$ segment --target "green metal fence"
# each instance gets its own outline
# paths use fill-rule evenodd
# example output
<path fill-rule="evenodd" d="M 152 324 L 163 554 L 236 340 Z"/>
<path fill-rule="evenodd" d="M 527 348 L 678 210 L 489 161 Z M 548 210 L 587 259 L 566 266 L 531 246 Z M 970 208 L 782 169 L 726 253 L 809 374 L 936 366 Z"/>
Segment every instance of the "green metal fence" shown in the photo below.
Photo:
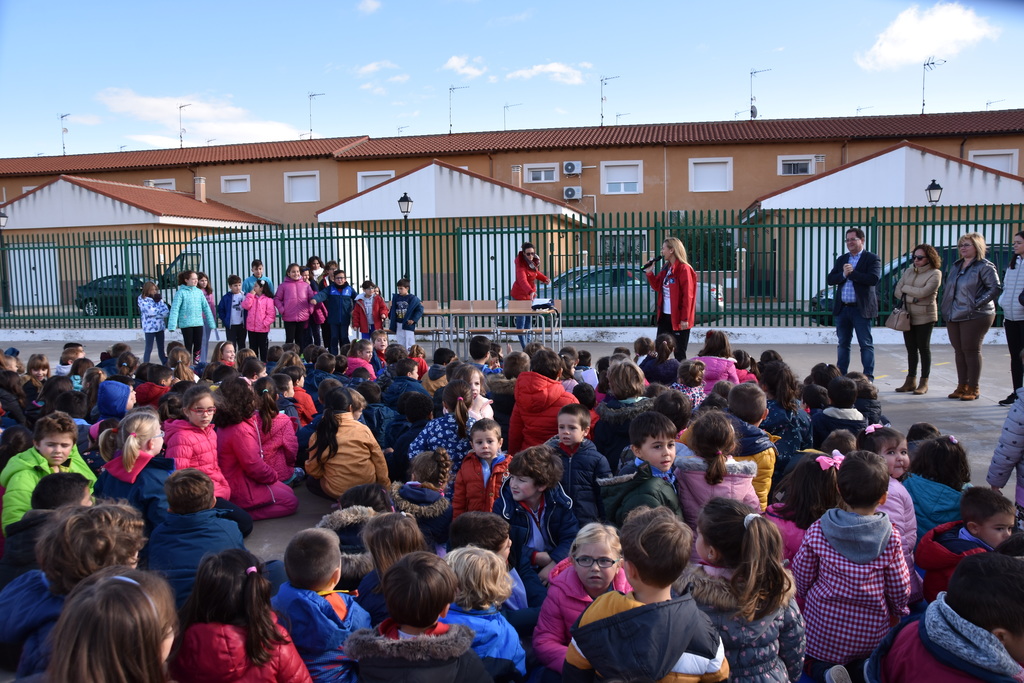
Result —
<path fill-rule="evenodd" d="M 262 259 L 269 279 L 278 284 L 289 262 L 304 264 L 310 255 L 340 263 L 355 286 L 371 279 L 388 298 L 400 276 L 409 276 L 414 294 L 445 304 L 462 300 L 506 301 L 514 279 L 513 261 L 522 241 L 533 241 L 542 259 L 541 270 L 553 280 L 538 295 L 561 300 L 565 323 L 570 326 L 649 325 L 655 296 L 639 267 L 656 254 L 667 236 L 679 236 L 698 275 L 698 323 L 737 326 L 796 326 L 831 323 L 831 288 L 825 287 L 825 275 L 844 248 L 844 230 L 857 226 L 867 233 L 867 248 L 880 256 L 883 267 L 879 288 L 882 317 L 894 304 L 891 293 L 916 243 L 934 244 L 946 262 L 955 258 L 958 236 L 968 232 L 980 232 L 990 246 L 989 256 L 1003 273 L 1010 257 L 1009 239 L 1024 227 L 1024 206 L 928 207 L 747 212 L 684 212 L 600 214 L 578 218 L 543 216 L 375 221 L 357 223 L 291 225 L 259 230 L 217 230 L 186 227 L 141 231 L 3 233 L 0 237 L 0 329 L 119 328 L 138 326 L 136 299 L 145 279 L 157 280 L 167 301 L 173 297 L 179 273 L 191 269 L 208 273 L 217 301 L 226 290 L 228 275 L 248 276 L 251 260 Z"/>

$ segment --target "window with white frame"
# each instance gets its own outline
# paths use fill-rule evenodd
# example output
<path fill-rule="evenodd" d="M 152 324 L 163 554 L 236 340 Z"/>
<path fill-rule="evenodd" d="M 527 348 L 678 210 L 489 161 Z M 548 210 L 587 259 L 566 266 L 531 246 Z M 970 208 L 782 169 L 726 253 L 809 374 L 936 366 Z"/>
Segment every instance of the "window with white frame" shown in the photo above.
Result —
<path fill-rule="evenodd" d="M 396 172 L 392 171 L 371 171 L 367 172 L 357 172 L 357 186 L 359 193 L 394 178 Z"/>
<path fill-rule="evenodd" d="M 1017 176 L 1018 170 L 1018 164 L 1019 150 L 1015 149 L 1002 149 L 1000 150 L 975 150 L 969 152 L 969 161 L 997 170 L 1012 174 Z"/>
<path fill-rule="evenodd" d="M 720 158 L 703 158 L 689 159 L 689 192 L 724 192 L 733 190 L 733 160 L 730 156 Z"/>
<path fill-rule="evenodd" d="M 170 190 L 176 190 L 176 183 L 174 178 L 167 178 L 163 179 L 153 179 L 149 181 L 152 187 Z"/>
<path fill-rule="evenodd" d="M 815 159 L 814 155 L 780 155 L 778 158 L 778 175 L 782 176 L 799 175 L 809 175 L 814 173 L 815 163 Z"/>
<path fill-rule="evenodd" d="M 221 176 L 221 192 L 225 194 L 232 193 L 246 193 L 250 192 L 250 175 L 231 175 L 227 176 Z"/>
<path fill-rule="evenodd" d="M 284 172 L 284 202 L 289 203 L 315 202 L 320 200 L 319 171 L 306 171 L 304 172 Z"/>
<path fill-rule="evenodd" d="M 601 162 L 600 166 L 602 194 L 639 194 L 643 192 L 643 162 L 638 160 L 620 161 Z"/>
<path fill-rule="evenodd" d="M 558 163 L 546 163 L 542 164 L 524 164 L 524 181 L 528 183 L 548 183 L 559 181 Z"/>

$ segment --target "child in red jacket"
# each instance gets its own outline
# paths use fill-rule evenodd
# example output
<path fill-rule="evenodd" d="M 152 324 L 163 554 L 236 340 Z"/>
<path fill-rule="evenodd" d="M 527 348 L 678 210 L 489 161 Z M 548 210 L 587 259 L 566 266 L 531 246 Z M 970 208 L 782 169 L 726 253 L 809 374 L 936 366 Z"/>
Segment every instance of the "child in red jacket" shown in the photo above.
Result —
<path fill-rule="evenodd" d="M 472 511 L 490 512 L 505 480 L 508 476 L 509 457 L 501 451 L 502 442 L 500 425 L 493 419 L 484 418 L 475 422 L 468 433 L 472 450 L 464 459 L 455 481 L 453 500 L 453 519 L 465 512 Z"/>

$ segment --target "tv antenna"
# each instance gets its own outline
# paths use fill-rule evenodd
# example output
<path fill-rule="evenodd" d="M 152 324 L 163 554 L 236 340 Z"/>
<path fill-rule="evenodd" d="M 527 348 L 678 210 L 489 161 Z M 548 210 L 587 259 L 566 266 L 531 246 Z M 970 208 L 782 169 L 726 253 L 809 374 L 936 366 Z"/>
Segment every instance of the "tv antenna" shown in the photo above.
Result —
<path fill-rule="evenodd" d="M 64 125 L 64 120 L 71 115 L 69 114 L 60 114 L 60 120 L 62 131 L 62 154 L 66 155 L 65 139 L 65 135 L 68 133 L 68 129 Z"/>
<path fill-rule="evenodd" d="M 734 120 L 738 119 L 739 114 L 749 113 L 749 109 L 745 109 L 741 110 L 738 110 L 734 112 Z"/>
<path fill-rule="evenodd" d="M 630 113 L 616 113 L 616 125 L 620 124 L 619 123 L 620 118 L 623 117 L 631 115 Z"/>
<path fill-rule="evenodd" d="M 402 131 L 411 126 L 407 125 L 404 125 L 406 126 L 398 126 L 397 128 L 397 132 L 398 136 L 402 136 Z"/>
<path fill-rule="evenodd" d="M 128 145 L 122 145 L 119 147 L 119 151 L 124 152 L 127 146 Z"/>
<path fill-rule="evenodd" d="M 750 68 L 750 116 L 751 120 L 756 119 L 758 114 L 756 106 L 756 99 L 753 93 L 753 86 L 754 76 L 757 74 L 767 72 L 772 70 L 771 68 L 758 70 L 754 68 Z"/>
<path fill-rule="evenodd" d="M 619 78 L 619 76 L 615 76 L 605 77 L 603 76 L 600 78 L 601 94 L 600 124 L 603 128 L 604 123 L 604 105 L 606 98 L 604 95 L 604 87 L 607 82 L 611 80 Z"/>
<path fill-rule="evenodd" d="M 190 102 L 187 104 L 182 104 L 178 105 L 179 117 L 179 147 L 183 149 L 183 136 L 186 131 L 182 126 L 182 110 L 187 107 L 192 106 Z"/>
<path fill-rule="evenodd" d="M 994 100 L 990 100 L 986 102 L 986 111 L 988 111 L 990 107 L 990 105 L 1006 101 L 1005 98 L 1004 99 Z"/>
<path fill-rule="evenodd" d="M 860 113 L 864 110 L 869 109 L 875 107 L 872 105 L 868 105 L 870 106 L 858 106 L 856 109 L 856 115 L 860 116 Z"/>
<path fill-rule="evenodd" d="M 449 89 L 449 134 L 451 135 L 453 131 L 452 116 L 452 112 L 453 92 L 457 90 L 466 89 L 470 86 L 458 86 L 450 85 L 448 91 Z"/>
<path fill-rule="evenodd" d="M 509 109 L 513 107 L 522 106 L 522 103 L 510 104 L 506 103 L 504 106 L 503 119 L 503 130 L 507 130 L 507 114 Z"/>
<path fill-rule="evenodd" d="M 217 139 L 206 139 L 206 143 L 209 147 L 210 143 L 211 143 Z"/>
<path fill-rule="evenodd" d="M 922 108 L 921 113 L 925 114 L 925 84 L 926 74 L 930 71 L 941 65 L 946 63 L 946 60 L 938 59 L 937 61 L 933 55 L 927 59 L 923 64 L 922 83 Z"/>
<path fill-rule="evenodd" d="M 317 97 L 326 95 L 323 93 L 315 93 L 311 91 L 308 92 L 309 106 L 309 139 L 312 140 L 313 138 L 312 112 L 312 108 L 313 100 Z"/>

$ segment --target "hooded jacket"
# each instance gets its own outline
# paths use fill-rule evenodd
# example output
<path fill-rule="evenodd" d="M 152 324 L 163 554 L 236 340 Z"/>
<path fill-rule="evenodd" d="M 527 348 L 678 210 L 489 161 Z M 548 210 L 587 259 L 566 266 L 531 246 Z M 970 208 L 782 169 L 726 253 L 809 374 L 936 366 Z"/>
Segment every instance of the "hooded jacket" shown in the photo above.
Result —
<path fill-rule="evenodd" d="M 676 381 L 680 362 L 672 357 L 663 362 L 658 362 L 656 355 L 645 365 L 643 369 L 645 377 L 650 383 L 659 383 L 666 386 L 669 386 Z"/>
<path fill-rule="evenodd" d="M 697 528 L 697 519 L 702 508 L 713 497 L 724 497 L 743 502 L 755 510 L 760 511 L 760 503 L 753 486 L 754 477 L 757 471 L 756 463 L 749 461 L 737 461 L 730 457 L 726 457 L 726 473 L 724 479 L 717 484 L 708 484 L 705 477 L 708 467 L 708 462 L 698 455 L 682 455 L 677 457 L 675 465 L 676 486 L 684 520 L 693 530 Z"/>
<path fill-rule="evenodd" d="M 770 504 L 764 514 L 765 518 L 772 522 L 779 529 L 783 542 L 783 557 L 791 565 L 794 558 L 802 543 L 806 530 L 800 528 L 795 521 L 783 518 L 779 513 L 782 503 Z"/>
<path fill-rule="evenodd" d="M 362 334 L 369 334 L 371 324 L 375 329 L 383 329 L 384 322 L 387 320 L 389 313 L 388 308 L 382 297 L 374 295 L 371 306 L 372 314 L 372 319 L 367 318 L 364 302 L 365 298 L 364 294 L 360 293 L 355 298 L 352 313 L 352 327 Z"/>
<path fill-rule="evenodd" d="M 369 372 L 370 380 L 373 381 L 377 379 L 377 375 L 375 370 L 370 362 L 358 356 L 348 356 L 347 363 L 345 373 L 344 373 L 346 377 L 351 377 L 355 370 L 362 368 L 367 370 Z"/>
<path fill-rule="evenodd" d="M 49 635 L 61 614 L 66 596 L 52 593 L 45 575 L 40 570 L 32 570 L 16 579 L 0 593 L 0 614 L 6 615 L 0 621 L 0 642 L 22 644 L 22 651 L 17 670 L 18 679 L 44 671 L 48 665 L 52 650 L 49 641 Z"/>
<path fill-rule="evenodd" d="M 913 500 L 919 538 L 938 525 L 961 519 L 960 510 L 960 500 L 963 493 L 946 485 L 923 477 L 916 474 L 910 474 L 902 483 Z"/>
<path fill-rule="evenodd" d="M 774 443 L 778 452 L 776 469 L 784 470 L 797 451 L 806 450 L 812 448 L 812 440 L 811 419 L 800 401 L 796 401 L 796 408 L 788 411 L 784 409 L 773 399 L 767 400 L 768 414 L 764 421 L 759 425 L 760 429 L 779 438 Z"/>
<path fill-rule="evenodd" d="M 1011 471 L 1016 473 L 1015 502 L 1018 507 L 1024 507 L 1024 388 L 1015 391 L 1017 398 L 1011 407 L 1005 420 L 989 466 L 986 480 L 989 485 L 1001 488 L 1006 485 Z M 1017 268 L 1024 273 L 1024 265 Z"/>
<path fill-rule="evenodd" d="M 24 414 L 23 407 L 16 396 L 5 389 L 0 388 L 0 408 L 3 412 L 3 416 L 9 418 L 22 425 L 26 424 L 26 418 Z"/>
<path fill-rule="evenodd" d="M 544 492 L 541 522 L 541 531 L 551 559 L 556 563 L 568 556 L 572 544 L 579 530 L 579 525 L 572 510 L 573 501 L 566 495 L 560 483 Z M 500 496 L 495 502 L 493 511 L 503 517 L 511 526 L 526 530 L 526 539 L 531 537 L 529 516 L 520 503 L 514 501 L 508 480 L 502 485 Z"/>
<path fill-rule="evenodd" d="M 167 322 L 167 331 L 173 331 L 179 328 L 205 327 L 215 328 L 215 317 L 205 294 L 199 287 L 184 285 L 179 286 L 173 298 Z"/>
<path fill-rule="evenodd" d="M 688 567 L 676 584 L 676 589 L 685 589 L 688 583 L 694 600 L 700 609 L 714 624 L 721 638 L 730 667 L 729 677 L 730 683 L 787 683 L 800 680 L 804 659 L 805 637 L 803 619 L 795 599 L 795 583 L 791 585 L 784 604 L 774 612 L 750 621 L 736 614 L 739 606 L 731 589 L 730 581 L 723 577 L 710 575 L 701 564 Z"/>
<path fill-rule="evenodd" d="M 630 445 L 629 434 L 629 425 L 637 415 L 651 409 L 652 400 L 646 397 L 641 397 L 634 402 L 622 402 L 610 397 L 606 402 L 598 403 L 596 409 L 599 419 L 593 430 L 593 439 L 596 449 L 605 456 L 608 461 L 611 472 L 619 472 L 622 452 Z"/>
<path fill-rule="evenodd" d="M 424 312 L 420 298 L 411 294 L 404 297 L 396 293 L 392 298 L 389 314 L 389 330 L 392 334 L 396 333 L 399 324 L 407 331 L 414 331 Z"/>
<path fill-rule="evenodd" d="M 155 301 L 150 297 L 144 297 L 140 295 L 137 299 L 137 303 L 139 308 L 143 333 L 154 333 L 162 331 L 166 329 L 166 323 L 169 313 L 169 308 L 165 302 L 161 301 Z"/>
<path fill-rule="evenodd" d="M 608 521 L 616 526 L 621 527 L 628 513 L 634 509 L 642 506 L 655 507 L 666 506 L 678 517 L 683 518 L 676 491 L 669 481 L 652 475 L 650 465 L 645 462 L 637 468 L 625 474 L 597 481 Z"/>
<path fill-rule="evenodd" d="M 231 489 L 231 502 L 248 511 L 283 501 L 277 500 L 279 491 L 270 487 L 278 482 L 277 473 L 264 458 L 264 450 L 257 435 L 259 428 L 257 421 L 259 417 L 255 415 L 239 423 L 217 428 L 218 464 Z M 287 486 L 283 488 L 294 499 L 295 495 Z"/>
<path fill-rule="evenodd" d="M 1017 322 L 1024 321 L 1024 305 L 1020 301 L 1020 296 L 1024 289 L 1024 258 L 1013 255 L 1011 264 L 1015 267 L 1007 267 L 1004 275 L 1002 291 L 998 299 L 998 305 L 1003 311 L 1005 320 Z"/>
<path fill-rule="evenodd" d="M 957 566 L 962 559 L 968 556 L 989 551 L 985 547 L 977 542 L 960 538 L 959 533 L 964 527 L 963 522 L 955 521 L 934 527 L 922 537 L 913 556 L 918 566 L 925 571 L 923 587 L 925 599 L 932 603 L 940 593 L 944 592 Z"/>
<path fill-rule="evenodd" d="M 447 385 L 448 381 L 446 374 L 446 365 L 432 364 L 429 367 L 424 377 L 421 377 L 421 381 L 425 389 L 432 395 L 438 389 Z"/>
<path fill-rule="evenodd" d="M 901 546 L 907 566 L 911 568 L 910 575 L 912 590 L 910 604 L 918 601 L 922 595 L 922 586 L 920 577 L 917 572 L 913 571 L 914 563 L 914 550 L 918 543 L 918 532 L 913 500 L 904 486 L 897 480 L 890 476 L 886 502 L 877 508 L 877 512 L 883 512 L 889 517 L 892 524 L 900 533 Z"/>
<path fill-rule="evenodd" d="M 20 520 L 31 507 L 31 497 L 33 491 L 41 479 L 49 474 L 53 473 L 47 460 L 33 447 L 28 450 L 13 456 L 0 473 L 0 487 L 4 487 L 2 511 L 2 526 L 5 532 L 9 525 Z M 60 471 L 78 473 L 87 478 L 91 492 L 96 481 L 96 476 L 79 454 L 77 447 L 73 445 L 69 457 L 60 467 Z"/>
<path fill-rule="evenodd" d="M 566 558 L 555 567 L 549 575 L 548 595 L 542 606 L 532 640 L 535 654 L 542 665 L 557 672 L 562 673 L 567 649 L 571 641 L 571 629 L 582 614 L 594 601 L 587 592 L 575 569 L 572 558 Z M 620 564 L 608 589 L 622 593 L 629 593 L 632 589 Z"/>
<path fill-rule="evenodd" d="M 351 506 L 343 509 L 336 510 L 322 517 L 316 526 L 333 531 L 338 535 L 342 554 L 342 576 L 337 588 L 344 590 L 355 590 L 365 576 L 373 570 L 373 559 L 362 544 L 361 532 L 366 522 L 378 513 L 371 508 L 363 506 Z"/>
<path fill-rule="evenodd" d="M 170 391 L 170 386 L 161 385 L 150 382 L 145 382 L 136 387 L 136 405 L 147 406 L 157 408 L 161 397 Z"/>
<path fill-rule="evenodd" d="M 294 644 L 289 640 L 272 648 L 270 661 L 261 666 L 254 665 L 248 658 L 245 651 L 246 631 L 244 627 L 212 622 L 208 623 L 195 623 L 188 627 L 182 635 L 180 648 L 169 669 L 174 679 L 194 683 L 227 683 L 235 681 L 249 683 L 313 683 L 310 675 Z M 277 631 L 287 639 L 289 633 L 278 623 Z"/>
<path fill-rule="evenodd" d="M 488 396 L 492 401 L 491 405 L 494 415 L 493 419 L 501 426 L 503 443 L 509 443 L 509 431 L 512 413 L 515 405 L 515 394 L 516 378 L 508 379 L 501 375 L 490 375 L 487 379 Z"/>
<path fill-rule="evenodd" d="M 736 363 L 734 358 L 729 358 L 714 356 L 697 356 L 693 360 L 699 360 L 705 363 L 706 367 L 704 375 L 705 380 L 704 383 L 705 394 L 711 394 L 715 384 L 719 381 L 725 380 L 736 384 L 740 382 L 736 370 Z"/>
<path fill-rule="evenodd" d="M 294 475 L 298 446 L 295 427 L 297 423 L 286 415 L 280 413 L 273 418 L 270 433 L 263 433 L 262 428 L 262 419 L 257 420 L 258 427 L 260 428 L 265 462 L 275 471 L 278 481 L 284 482 L 288 480 Z"/>
<path fill-rule="evenodd" d="M 397 408 L 398 399 L 403 394 L 409 392 L 419 393 L 432 398 L 432 395 L 424 387 L 422 383 L 418 380 L 408 376 L 397 376 L 383 393 L 382 398 L 383 403 L 393 409 Z"/>
<path fill-rule="evenodd" d="M 308 283 L 301 279 L 297 280 L 286 278 L 277 289 L 274 298 L 275 306 L 285 322 L 300 322 L 309 320 L 313 306 L 308 302 L 314 297 L 315 293 Z"/>
<path fill-rule="evenodd" d="M 3 546 L 3 555 L 0 559 L 0 591 L 20 576 L 34 569 L 39 569 L 35 554 L 35 544 L 43 528 L 50 520 L 53 515 L 53 510 L 34 510 L 27 511 L 20 521 L 11 524 L 7 530 L 7 537 Z"/>
<path fill-rule="evenodd" d="M 139 453 L 132 471 L 126 471 L 122 455 L 119 450 L 112 459 L 104 465 L 98 478 L 94 490 L 97 497 L 113 499 L 125 499 L 143 515 L 147 537 L 166 518 L 168 505 L 164 488 L 164 484 L 174 469 L 174 460 L 164 457 L 156 457 L 147 453 Z"/>
<path fill-rule="evenodd" d="M 1001 291 L 999 277 L 994 264 L 983 258 L 976 258 L 962 271 L 964 258 L 953 262 L 948 271 L 941 306 L 942 315 L 946 322 L 962 322 L 995 314 L 995 302 Z"/>
<path fill-rule="evenodd" d="M 517 453 L 526 448 L 544 443 L 553 435 L 557 433 L 557 414 L 564 405 L 579 403 L 575 396 L 565 391 L 560 382 L 532 371 L 525 371 L 518 376 L 514 392 L 515 403 L 510 420 L 508 452 Z"/>
<path fill-rule="evenodd" d="M 846 429 L 855 435 L 868 426 L 867 421 L 859 411 L 854 408 L 837 408 L 831 406 L 811 415 L 813 449 L 818 449 L 831 432 L 838 429 Z"/>
<path fill-rule="evenodd" d="M 535 299 L 538 280 L 546 284 L 550 283 L 550 279 L 539 271 L 540 258 L 535 256 L 531 264 L 521 250 L 517 255 L 514 262 L 515 270 L 515 280 L 510 292 L 510 299 L 524 301 Z"/>
<path fill-rule="evenodd" d="M 903 556 L 899 535 L 883 512 L 865 516 L 835 508 L 810 526 L 792 564 L 798 595 L 804 602 L 803 614 L 807 628 L 807 656 L 828 662 L 845 663 L 868 656 L 885 635 L 893 622 L 908 614 L 907 603 L 910 593 L 909 571 Z"/>
<path fill-rule="evenodd" d="M 346 326 L 350 324 L 354 303 L 355 292 L 352 286 L 347 284 L 339 289 L 333 282 L 321 290 L 313 297 L 319 302 L 324 303 L 327 310 L 327 323 Z"/>
<path fill-rule="evenodd" d="M 277 313 L 274 299 L 263 295 L 257 296 L 250 291 L 245 297 L 242 303 L 242 308 L 247 311 L 245 322 L 247 331 L 261 333 L 267 333 L 275 322 Z"/>
<path fill-rule="evenodd" d="M 753 486 L 760 503 L 759 510 L 763 511 L 768 506 L 768 497 L 778 454 L 778 450 L 773 442 L 773 438 L 758 426 L 752 425 L 729 413 L 736 435 L 737 448 L 733 455 L 738 462 L 749 461 L 756 463 L 757 471 L 753 481 Z"/>
<path fill-rule="evenodd" d="M 110 418 L 119 420 L 123 418 L 127 410 L 127 403 L 133 387 L 118 381 L 104 381 L 99 385 L 97 395 L 97 408 L 99 416 L 99 421 Z"/>
<path fill-rule="evenodd" d="M 560 457 L 563 466 L 562 485 L 574 503 L 574 512 L 581 527 L 591 522 L 597 522 L 606 518 L 598 480 L 612 477 L 606 458 L 596 448 L 591 440 L 585 438 L 579 445 L 575 453 L 571 454 L 564 450 L 556 436 L 546 443 Z"/>
<path fill-rule="evenodd" d="M 309 458 L 304 465 L 308 474 L 320 480 L 324 491 L 336 499 L 352 487 L 373 482 L 382 487 L 389 487 L 391 482 L 388 478 L 386 462 L 380 446 L 367 426 L 354 420 L 349 410 L 335 414 L 339 425 L 335 438 L 339 448 L 333 457 L 321 463 L 316 456 L 317 435 L 314 433 L 309 443 Z"/>
<path fill-rule="evenodd" d="M 666 601 L 649 604 L 638 602 L 632 593 L 609 592 L 597 598 L 583 614 L 572 631 L 572 641 L 567 650 L 562 680 L 566 683 L 594 680 L 594 672 L 602 679 L 618 678 L 626 680 L 640 676 L 662 683 L 689 682 L 707 683 L 728 680 L 730 669 L 722 642 L 713 624 L 700 611 L 691 593 L 687 591 L 680 596 Z M 656 638 L 636 636 L 639 634 L 658 634 Z"/>
<path fill-rule="evenodd" d="M 219 466 L 217 456 L 217 434 L 212 424 L 203 429 L 195 426 L 186 420 L 167 420 L 163 426 L 166 441 L 165 456 L 174 461 L 174 469 L 196 468 L 205 473 L 213 480 L 215 497 L 226 500 L 231 499 L 231 489 Z"/>
<path fill-rule="evenodd" d="M 453 519 L 465 512 L 472 511 L 491 512 L 495 502 L 499 496 L 503 485 L 508 476 L 508 468 L 512 458 L 507 454 L 500 454 L 494 458 L 487 484 L 483 483 L 483 465 L 475 453 L 469 452 L 464 459 L 455 480 L 452 502 Z"/>
<path fill-rule="evenodd" d="M 526 667 L 526 654 L 515 630 L 495 606 L 488 609 L 466 609 L 452 602 L 446 616 L 439 620 L 443 623 L 451 625 L 460 624 L 472 629 L 474 633 L 472 648 L 480 658 L 488 674 L 497 681 L 525 681 Z"/>
<path fill-rule="evenodd" d="M 391 494 L 396 510 L 415 519 L 428 544 L 432 547 L 445 545 L 448 540 L 450 527 L 453 517 L 452 503 L 440 492 L 423 486 L 416 482 L 403 483 L 396 481 L 391 484 Z"/>
<path fill-rule="evenodd" d="M 441 681 L 456 683 L 489 683 L 493 680 L 472 648 L 473 630 L 460 624 L 450 625 L 438 623 L 427 634 L 413 639 L 399 639 L 396 624 L 388 618 L 377 630 L 361 629 L 350 636 L 344 647 L 347 655 L 359 662 L 359 683 L 437 683 Z"/>

